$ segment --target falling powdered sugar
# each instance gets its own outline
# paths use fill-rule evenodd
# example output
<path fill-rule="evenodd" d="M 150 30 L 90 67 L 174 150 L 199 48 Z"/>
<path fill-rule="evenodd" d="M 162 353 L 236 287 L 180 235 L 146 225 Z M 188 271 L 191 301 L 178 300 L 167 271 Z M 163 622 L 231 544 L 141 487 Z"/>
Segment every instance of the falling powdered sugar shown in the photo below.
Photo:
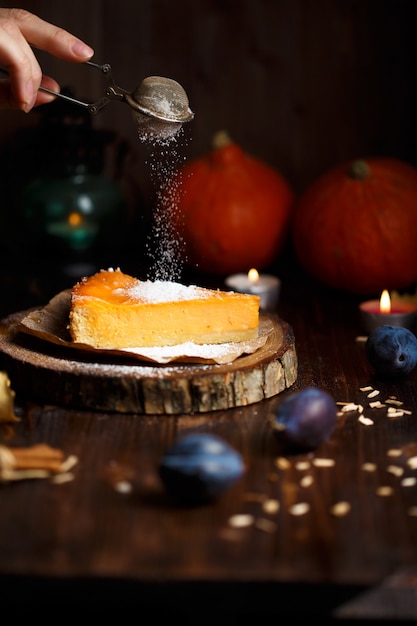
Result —
<path fill-rule="evenodd" d="M 186 141 L 178 143 L 179 138 L 184 139 L 184 132 L 182 128 L 175 135 L 171 135 L 167 138 L 163 136 L 153 139 L 153 151 L 148 162 L 155 191 L 155 198 L 153 214 L 153 226 L 146 245 L 147 253 L 151 260 L 149 275 L 150 280 L 171 281 L 178 281 L 181 277 L 184 258 L 183 252 L 184 242 L 176 225 L 180 222 L 178 218 L 179 204 L 179 193 L 181 182 L 180 162 L 186 159 L 180 153 L 179 149 L 187 145 Z"/>
<path fill-rule="evenodd" d="M 138 136 L 141 141 L 145 143 L 162 143 L 166 145 L 175 140 L 182 127 L 182 123 L 161 121 L 157 119 L 152 119 L 145 115 L 140 114 L 136 111 L 131 111 L 138 128 Z"/>

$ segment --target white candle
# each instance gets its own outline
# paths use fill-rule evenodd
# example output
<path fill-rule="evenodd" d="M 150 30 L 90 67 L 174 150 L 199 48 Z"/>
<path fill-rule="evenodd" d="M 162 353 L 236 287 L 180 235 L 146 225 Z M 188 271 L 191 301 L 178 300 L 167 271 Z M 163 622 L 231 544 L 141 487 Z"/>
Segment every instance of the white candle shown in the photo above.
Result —
<path fill-rule="evenodd" d="M 234 291 L 241 293 L 246 293 L 260 296 L 260 309 L 267 311 L 275 311 L 279 299 L 281 283 L 280 279 L 275 276 L 267 274 L 259 274 L 256 269 L 251 269 L 247 274 L 239 273 L 228 276 L 225 281 L 226 286 Z"/>

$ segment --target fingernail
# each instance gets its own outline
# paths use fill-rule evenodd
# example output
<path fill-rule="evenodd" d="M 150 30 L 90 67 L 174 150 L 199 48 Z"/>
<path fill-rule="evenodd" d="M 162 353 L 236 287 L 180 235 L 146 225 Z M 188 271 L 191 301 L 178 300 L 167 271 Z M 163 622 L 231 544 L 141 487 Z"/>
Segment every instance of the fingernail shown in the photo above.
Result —
<path fill-rule="evenodd" d="M 78 56 L 84 58 L 89 58 L 94 55 L 94 50 L 89 46 L 81 41 L 78 40 L 73 43 L 72 47 L 72 51 Z"/>
<path fill-rule="evenodd" d="M 34 90 L 33 83 L 32 81 L 29 81 L 26 85 L 24 93 L 25 99 L 23 107 L 24 112 L 28 112 L 33 108 L 34 102 L 35 104 L 37 94 Z"/>

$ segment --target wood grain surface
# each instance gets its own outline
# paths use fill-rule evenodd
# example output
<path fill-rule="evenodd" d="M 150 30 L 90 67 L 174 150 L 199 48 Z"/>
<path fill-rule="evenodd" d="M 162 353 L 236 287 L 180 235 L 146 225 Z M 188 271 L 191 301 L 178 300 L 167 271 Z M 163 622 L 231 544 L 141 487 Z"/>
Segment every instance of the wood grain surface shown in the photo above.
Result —
<path fill-rule="evenodd" d="M 46 479 L 0 485 L 0 580 L 9 599 L 23 593 L 34 606 L 47 605 L 52 596 L 65 605 L 129 606 L 152 607 L 155 616 L 177 615 L 192 623 L 194 606 L 205 607 L 205 618 L 231 623 L 263 615 L 285 618 L 316 615 L 330 619 L 408 619 L 416 615 L 417 537 L 417 474 L 413 461 L 417 448 L 417 371 L 402 380 L 378 380 L 366 360 L 356 298 L 323 289 L 302 276 L 285 276 L 278 313 L 292 326 L 297 347 L 298 377 L 294 385 L 277 396 L 250 405 L 200 414 L 150 415 L 70 409 L 17 393 L 16 410 L 21 422 L 0 425 L 0 443 L 14 447 L 44 442 L 78 458 L 71 481 L 58 485 Z M 246 471 L 241 481 L 214 504 L 195 508 L 179 507 L 164 491 L 157 472 L 161 456 L 177 435 L 187 432 L 212 432 L 224 438 L 243 455 Z M 364 411 L 341 412 L 334 434 L 313 452 L 287 452 L 276 440 L 269 421 L 283 397 L 306 386 L 316 386 L 331 393 L 336 402 L 359 404 Z M 395 397 L 405 411 L 397 417 L 390 417 L 386 400 Z M 371 408 L 376 398 L 385 404 L 383 408 Z M 379 392 L 373 399 L 367 387 Z"/>

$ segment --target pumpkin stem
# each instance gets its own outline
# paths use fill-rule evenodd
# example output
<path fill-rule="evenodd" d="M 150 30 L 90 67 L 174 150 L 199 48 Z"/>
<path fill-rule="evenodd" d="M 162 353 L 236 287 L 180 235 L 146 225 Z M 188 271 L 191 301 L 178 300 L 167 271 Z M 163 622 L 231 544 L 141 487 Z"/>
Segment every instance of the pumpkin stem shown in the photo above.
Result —
<path fill-rule="evenodd" d="M 212 141 L 212 145 L 213 149 L 220 149 L 225 147 L 233 143 L 231 138 L 227 131 L 222 130 L 217 132 L 216 132 L 214 136 Z"/>
<path fill-rule="evenodd" d="M 349 177 L 355 180 L 363 180 L 369 177 L 371 172 L 369 167 L 367 163 L 363 160 L 356 160 L 352 162 L 352 163 L 348 173 Z"/>

